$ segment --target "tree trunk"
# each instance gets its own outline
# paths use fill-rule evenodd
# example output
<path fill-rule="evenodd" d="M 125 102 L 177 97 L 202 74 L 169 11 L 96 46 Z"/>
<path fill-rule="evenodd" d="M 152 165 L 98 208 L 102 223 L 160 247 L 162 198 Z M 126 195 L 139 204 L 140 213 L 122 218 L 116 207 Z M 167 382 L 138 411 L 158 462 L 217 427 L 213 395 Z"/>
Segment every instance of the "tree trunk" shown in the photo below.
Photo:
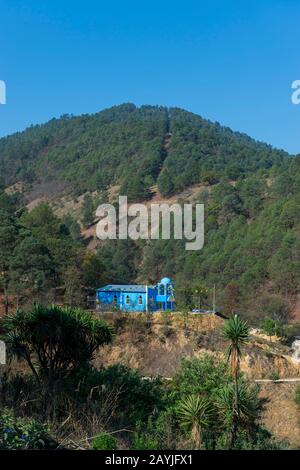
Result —
<path fill-rule="evenodd" d="M 202 446 L 201 431 L 201 427 L 198 425 L 194 425 L 192 431 L 192 437 L 194 444 L 196 450 L 200 450 Z"/>
<path fill-rule="evenodd" d="M 233 449 L 236 441 L 237 431 L 237 421 L 235 416 L 234 416 L 232 425 L 231 434 L 230 445 L 230 449 Z"/>
<path fill-rule="evenodd" d="M 238 369 L 236 368 L 234 372 L 234 390 L 233 411 L 233 420 L 231 434 L 230 448 L 233 448 L 236 441 L 237 432 L 239 416 L 239 412 L 238 391 Z"/>

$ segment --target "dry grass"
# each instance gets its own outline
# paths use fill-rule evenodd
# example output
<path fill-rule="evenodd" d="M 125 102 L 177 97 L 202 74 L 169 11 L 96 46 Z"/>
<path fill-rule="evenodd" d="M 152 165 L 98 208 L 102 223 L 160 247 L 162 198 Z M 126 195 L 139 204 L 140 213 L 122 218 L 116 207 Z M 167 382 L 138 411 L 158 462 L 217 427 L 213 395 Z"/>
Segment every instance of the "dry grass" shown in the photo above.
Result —
<path fill-rule="evenodd" d="M 122 326 L 118 328 L 118 332 L 112 345 L 106 346 L 95 360 L 96 365 L 104 365 L 120 363 L 139 369 L 145 376 L 156 375 L 172 377 L 180 365 L 182 359 L 196 357 L 204 353 L 213 354 L 223 358 L 226 347 L 222 334 L 223 320 L 213 315 L 201 316 L 190 316 L 187 329 L 185 328 L 183 316 L 179 314 L 169 314 L 166 321 L 166 314 L 154 314 L 151 318 L 151 328 L 146 328 L 146 315 L 124 315 L 105 313 L 105 319 L 109 322 L 115 324 L 123 317 Z M 241 364 L 242 369 L 250 379 L 281 377 L 300 377 L 300 365 L 293 364 L 290 358 L 290 349 L 280 344 L 269 342 L 266 338 L 260 339 L 254 336 L 248 345 L 244 347 L 244 355 Z"/>
<path fill-rule="evenodd" d="M 300 449 L 300 411 L 297 407 L 294 400 L 295 384 L 280 383 L 282 384 L 269 383 L 261 385 L 261 396 L 268 399 L 262 422 L 265 426 L 274 436 L 280 440 L 285 440 L 289 441 L 292 448 L 296 449 Z"/>

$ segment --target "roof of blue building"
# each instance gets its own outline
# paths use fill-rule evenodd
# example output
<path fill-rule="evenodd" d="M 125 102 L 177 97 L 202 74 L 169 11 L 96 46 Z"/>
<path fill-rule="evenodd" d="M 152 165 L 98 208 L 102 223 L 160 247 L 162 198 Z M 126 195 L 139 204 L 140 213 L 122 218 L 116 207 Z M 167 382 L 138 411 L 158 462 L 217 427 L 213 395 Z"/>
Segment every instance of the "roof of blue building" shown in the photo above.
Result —
<path fill-rule="evenodd" d="M 167 277 L 165 277 L 159 282 L 162 284 L 169 284 L 171 283 L 171 279 Z"/>
<path fill-rule="evenodd" d="M 107 285 L 103 287 L 96 290 L 98 291 L 109 292 L 129 292 L 142 293 L 146 293 L 146 286 L 144 285 Z M 151 288 L 154 286 L 149 286 L 147 287 Z"/>

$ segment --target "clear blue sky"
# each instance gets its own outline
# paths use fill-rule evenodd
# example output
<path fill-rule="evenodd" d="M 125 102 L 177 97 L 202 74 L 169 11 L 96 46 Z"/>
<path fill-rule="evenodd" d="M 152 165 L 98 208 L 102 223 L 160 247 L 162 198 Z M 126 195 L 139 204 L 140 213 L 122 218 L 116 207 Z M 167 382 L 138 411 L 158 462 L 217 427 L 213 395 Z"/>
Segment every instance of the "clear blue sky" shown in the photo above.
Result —
<path fill-rule="evenodd" d="M 7 83 L 7 105 L 0 105 L 0 135 L 2 136 L 65 113 L 79 114 L 96 112 L 112 105 L 130 101 L 136 104 L 157 104 L 182 107 L 294 153 L 300 153 L 300 106 L 291 105 L 291 82 L 300 78 L 300 0 L 205 0 L 150 0 L 106 1 L 46 0 L 0 0 L 0 78 Z"/>

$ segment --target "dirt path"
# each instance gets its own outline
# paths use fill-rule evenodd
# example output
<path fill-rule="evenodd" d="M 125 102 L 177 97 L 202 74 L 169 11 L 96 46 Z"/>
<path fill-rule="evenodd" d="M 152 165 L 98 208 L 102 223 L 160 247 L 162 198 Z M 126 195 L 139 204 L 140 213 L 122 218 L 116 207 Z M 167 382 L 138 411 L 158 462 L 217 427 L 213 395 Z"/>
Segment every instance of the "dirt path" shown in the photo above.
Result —
<path fill-rule="evenodd" d="M 259 383 L 296 383 L 300 383 L 300 378 L 283 378 L 281 379 L 274 380 L 270 379 L 254 379 L 254 382 Z"/>

